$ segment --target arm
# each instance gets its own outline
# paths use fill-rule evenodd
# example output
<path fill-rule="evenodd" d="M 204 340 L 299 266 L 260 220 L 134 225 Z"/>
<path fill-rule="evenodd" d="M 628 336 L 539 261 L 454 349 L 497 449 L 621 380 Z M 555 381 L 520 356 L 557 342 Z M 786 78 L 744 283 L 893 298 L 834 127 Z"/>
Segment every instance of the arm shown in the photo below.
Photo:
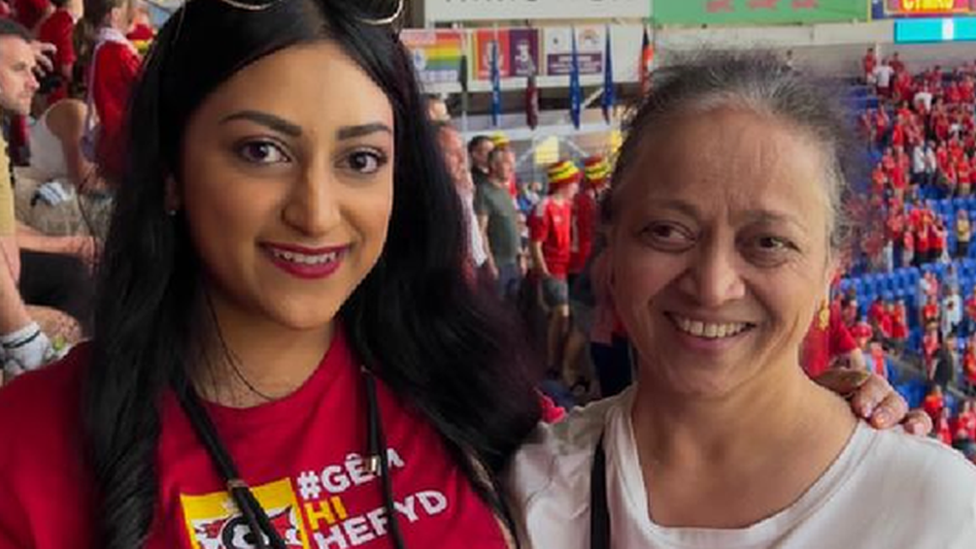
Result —
<path fill-rule="evenodd" d="M 68 172 L 69 181 L 81 192 L 94 188 L 100 188 L 95 166 L 86 159 L 82 153 L 80 145 L 84 134 L 84 124 L 86 113 L 86 106 L 79 101 L 64 102 L 61 107 L 48 116 L 47 123 L 52 132 L 60 141 Z"/>
<path fill-rule="evenodd" d="M 17 241 L 21 248 L 38 252 L 76 256 L 87 264 L 92 264 L 97 248 L 94 238 L 85 236 L 68 236 L 58 237 L 44 235 L 18 221 L 17 226 Z"/>
<path fill-rule="evenodd" d="M 532 240 L 530 244 L 530 248 L 534 264 L 536 269 L 542 276 L 547 278 L 551 276 L 542 251 L 542 243 L 536 240 Z"/>
<path fill-rule="evenodd" d="M 477 214 L 478 228 L 482 235 L 483 246 L 487 257 L 485 265 L 486 264 L 493 278 L 498 278 L 498 271 L 491 248 L 488 232 L 489 216 L 487 215 Z"/>

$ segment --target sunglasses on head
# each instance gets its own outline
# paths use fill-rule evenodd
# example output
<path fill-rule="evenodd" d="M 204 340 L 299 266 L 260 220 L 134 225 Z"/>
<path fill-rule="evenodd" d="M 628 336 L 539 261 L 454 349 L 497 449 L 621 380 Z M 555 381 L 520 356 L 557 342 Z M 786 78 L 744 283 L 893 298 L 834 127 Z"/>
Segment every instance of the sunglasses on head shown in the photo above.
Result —
<path fill-rule="evenodd" d="M 364 23 L 377 26 L 392 25 L 398 22 L 404 10 L 405 0 L 357 0 L 353 5 L 362 15 L 359 19 Z M 262 11 L 287 0 L 218 0 L 234 8 L 251 11 Z"/>

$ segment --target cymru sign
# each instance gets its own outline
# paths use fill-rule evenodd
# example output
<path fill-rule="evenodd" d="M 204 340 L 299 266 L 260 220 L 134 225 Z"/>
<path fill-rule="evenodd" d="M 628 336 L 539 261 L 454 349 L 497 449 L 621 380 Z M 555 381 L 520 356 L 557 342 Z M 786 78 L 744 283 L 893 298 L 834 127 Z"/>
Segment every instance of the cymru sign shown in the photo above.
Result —
<path fill-rule="evenodd" d="M 872 17 L 877 18 L 931 16 L 976 15 L 976 0 L 873 0 L 872 5 Z"/>
<path fill-rule="evenodd" d="M 793 24 L 866 20 L 868 16 L 868 4 L 863 0 L 655 0 L 652 18 L 655 22 L 662 25 L 698 25 L 707 24 L 714 25 L 737 24 Z"/>

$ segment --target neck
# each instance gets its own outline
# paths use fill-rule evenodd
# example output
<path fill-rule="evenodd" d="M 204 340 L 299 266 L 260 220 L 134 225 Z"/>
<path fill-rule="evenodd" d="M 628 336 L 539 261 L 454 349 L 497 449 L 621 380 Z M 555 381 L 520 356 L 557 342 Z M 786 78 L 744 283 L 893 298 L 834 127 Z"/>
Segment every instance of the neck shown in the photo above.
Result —
<path fill-rule="evenodd" d="M 785 509 L 795 502 L 823 475 L 844 449 L 856 424 L 846 402 L 815 386 L 793 360 L 792 364 L 770 365 L 754 378 L 718 397 L 705 398 L 666 391 L 664 380 L 653 379 L 653 370 L 645 366 L 632 412 L 634 437 L 653 520 L 662 526 L 708 528 L 744 528 Z"/>
<path fill-rule="evenodd" d="M 314 373 L 332 342 L 335 321 L 309 329 L 297 329 L 285 326 L 266 317 L 258 318 L 252 314 L 243 314 L 233 306 L 214 299 L 213 308 L 218 328 L 213 339 L 206 344 L 204 366 L 197 369 L 196 384 L 204 398 L 222 405 L 239 408 L 252 407 L 286 397 L 295 391 Z"/>
<path fill-rule="evenodd" d="M 664 467 L 702 467 L 718 470 L 754 462 L 757 456 L 774 456 L 782 463 L 789 463 L 783 456 L 784 451 L 809 447 L 809 441 L 823 441 L 833 432 L 844 431 L 844 427 L 852 428 L 855 422 L 845 403 L 809 380 L 797 364 L 773 366 L 724 396 L 704 398 L 669 392 L 663 380 L 652 378 L 652 368 L 642 367 L 644 371 L 632 411 L 634 430 L 642 463 L 653 462 Z M 839 440 L 843 443 L 849 433 L 845 433 Z"/>

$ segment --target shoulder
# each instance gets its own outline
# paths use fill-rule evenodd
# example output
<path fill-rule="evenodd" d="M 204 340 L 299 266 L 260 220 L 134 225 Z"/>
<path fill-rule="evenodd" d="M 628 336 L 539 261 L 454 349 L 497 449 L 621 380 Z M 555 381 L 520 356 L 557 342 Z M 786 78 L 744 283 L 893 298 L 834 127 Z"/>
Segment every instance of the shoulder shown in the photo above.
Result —
<path fill-rule="evenodd" d="M 506 475 L 509 496 L 521 533 L 529 547 L 576 547 L 589 528 L 588 516 L 590 501 L 590 477 L 596 448 L 605 431 L 612 447 L 619 422 L 613 421 L 630 401 L 630 391 L 574 411 L 561 422 L 549 425 L 541 425 L 517 453 Z"/>
<path fill-rule="evenodd" d="M 941 509 L 947 511 L 953 509 L 968 509 L 968 521 L 971 527 L 976 524 L 976 466 L 966 460 L 961 453 L 933 439 L 908 435 L 900 430 L 874 432 L 874 443 L 868 456 L 871 471 L 885 483 L 897 482 L 900 492 L 913 494 L 912 503 L 922 508 Z"/>
<path fill-rule="evenodd" d="M 618 396 L 600 401 L 573 411 L 560 422 L 552 424 L 540 424 L 515 455 L 507 473 L 507 480 L 519 507 L 525 509 L 536 498 L 550 491 L 556 491 L 584 480 L 588 491 L 589 477 L 594 451 L 605 429 L 610 412 L 620 405 L 622 397 Z"/>
<path fill-rule="evenodd" d="M 63 137 L 66 135 L 73 137 L 76 129 L 83 126 L 87 108 L 84 102 L 74 99 L 63 99 L 50 107 L 45 118 L 48 126 L 52 133 L 59 137 Z"/>
<path fill-rule="evenodd" d="M 84 446 L 80 416 L 80 400 L 84 369 L 90 352 L 84 347 L 73 352 L 61 362 L 22 376 L 0 389 L 0 508 L 0 546 L 4 546 L 5 534 L 14 537 L 16 547 L 32 547 L 31 539 L 52 534 L 45 521 L 65 508 L 73 510 L 59 518 L 58 531 L 80 536 L 85 532 L 89 515 L 86 511 L 91 502 L 92 479 L 84 461 Z"/>
<path fill-rule="evenodd" d="M 84 370 L 89 361 L 90 350 L 87 344 L 76 348 L 61 361 L 39 370 L 22 375 L 0 389 L 0 447 L 0 471 L 6 470 L 10 460 L 29 459 L 24 453 L 28 451 L 35 453 L 46 449 L 62 448 L 77 439 L 80 428 L 79 413 Z M 5 444 L 9 441 L 17 441 L 17 444 Z"/>

